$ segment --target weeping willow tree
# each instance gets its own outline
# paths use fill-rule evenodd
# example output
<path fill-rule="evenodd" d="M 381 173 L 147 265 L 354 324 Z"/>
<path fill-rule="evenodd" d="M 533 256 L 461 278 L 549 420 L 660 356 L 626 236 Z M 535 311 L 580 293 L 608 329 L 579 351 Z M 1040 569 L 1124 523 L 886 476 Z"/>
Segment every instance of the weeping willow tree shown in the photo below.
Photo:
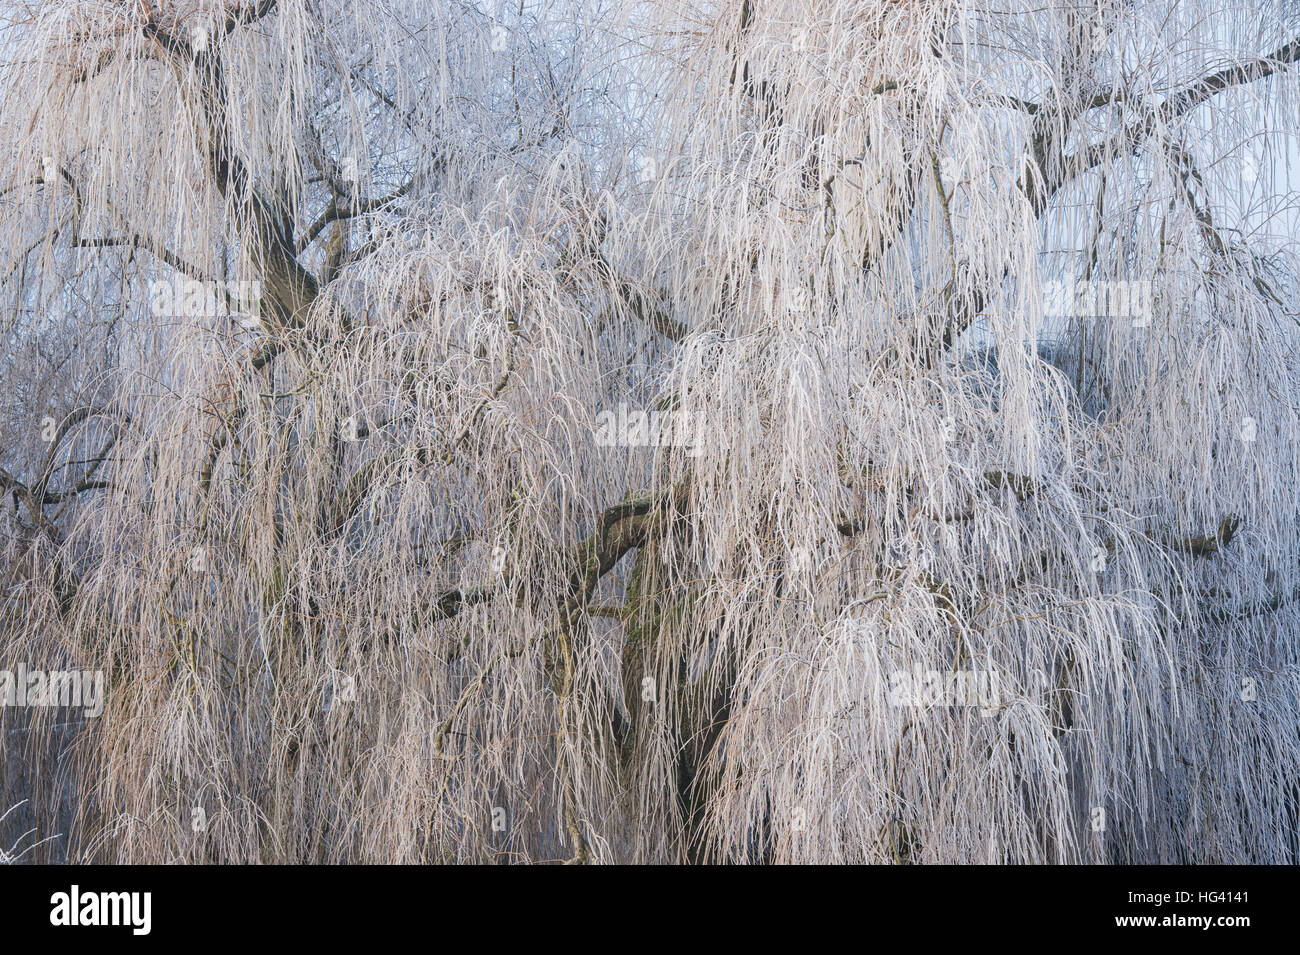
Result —
<path fill-rule="evenodd" d="M 1300 424 L 1293 154 L 1297 125 L 1300 14 L 1282 3 L 965 0 L 433 3 L 392 0 L 60 0 L 6 6 L 0 111 L 0 308 L 8 350 L 0 362 L 1 670 L 103 671 L 103 713 L 10 704 L 0 709 L 0 839 L 38 862 L 1295 862 L 1300 854 Z"/>

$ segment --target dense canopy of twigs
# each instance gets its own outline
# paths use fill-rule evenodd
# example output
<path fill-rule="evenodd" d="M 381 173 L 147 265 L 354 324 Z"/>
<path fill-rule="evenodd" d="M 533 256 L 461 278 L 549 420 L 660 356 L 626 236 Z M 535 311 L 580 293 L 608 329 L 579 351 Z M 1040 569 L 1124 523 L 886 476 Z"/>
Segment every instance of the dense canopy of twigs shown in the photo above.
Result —
<path fill-rule="evenodd" d="M 1300 429 L 1294 183 L 1300 14 L 1280 3 L 941 0 L 465 3 L 421 0 L 62 0 L 7 6 L 0 101 L 0 313 L 8 349 L 0 360 L 0 668 L 103 670 L 103 714 L 50 707 L 0 708 L 0 812 L 0 847 L 31 831 L 30 859 L 132 861 L 1297 862 L 1300 801 Z"/>

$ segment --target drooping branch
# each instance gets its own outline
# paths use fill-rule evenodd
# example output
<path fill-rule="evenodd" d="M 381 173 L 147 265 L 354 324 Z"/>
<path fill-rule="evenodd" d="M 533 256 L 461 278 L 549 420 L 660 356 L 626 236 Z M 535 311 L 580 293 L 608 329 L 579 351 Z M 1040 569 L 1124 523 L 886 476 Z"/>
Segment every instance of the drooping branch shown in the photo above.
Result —
<path fill-rule="evenodd" d="M 274 209 L 254 184 L 244 162 L 232 143 L 225 72 L 218 43 L 204 50 L 194 50 L 186 40 L 165 32 L 152 20 L 144 26 L 144 34 L 164 52 L 182 89 L 194 82 L 199 111 L 204 120 L 208 172 L 217 191 L 247 216 L 244 227 L 263 275 L 264 299 L 276 324 L 282 328 L 302 327 L 309 309 L 320 293 L 317 279 L 300 264 L 286 216 Z"/>
<path fill-rule="evenodd" d="M 1157 128 L 1167 126 L 1218 93 L 1271 76 L 1300 59 L 1300 38 L 1280 47 L 1267 57 L 1256 59 L 1207 75 L 1171 94 L 1160 104 L 1153 106 L 1142 101 L 1123 100 L 1140 116 L 1103 141 L 1083 148 L 1061 160 L 1054 175 L 1043 175 L 1044 164 L 1039 162 L 1039 174 L 1048 185 L 1042 196 L 1036 200 L 1034 207 L 1045 206 L 1047 200 L 1067 183 L 1090 169 L 1115 157 L 1136 151 Z M 1116 101 L 1120 98 L 1106 93 L 1092 100 L 1089 105 L 1103 106 Z"/>
<path fill-rule="evenodd" d="M 350 203 L 340 203 L 337 198 L 332 198 L 328 206 L 312 224 L 301 235 L 295 245 L 296 252 L 300 253 L 315 241 L 322 231 L 332 223 L 352 218 L 385 208 L 410 193 L 417 181 L 412 177 L 399 188 L 384 196 L 357 200 Z"/>

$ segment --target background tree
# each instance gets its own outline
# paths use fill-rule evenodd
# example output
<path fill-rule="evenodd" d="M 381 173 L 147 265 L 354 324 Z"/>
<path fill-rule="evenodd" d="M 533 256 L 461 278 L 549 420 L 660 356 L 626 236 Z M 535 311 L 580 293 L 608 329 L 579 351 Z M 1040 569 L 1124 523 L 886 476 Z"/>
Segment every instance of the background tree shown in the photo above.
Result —
<path fill-rule="evenodd" d="M 0 845 L 34 828 L 29 858 L 122 861 L 517 861 L 1296 862 L 1300 715 L 1297 680 L 1298 460 L 1293 152 L 1300 17 L 1282 3 L 961 2 L 471 3 L 294 0 L 11 3 L 5 29 L 0 267 L 8 354 L 1 367 L 0 480 L 6 495 L 0 666 L 103 668 L 110 690 L 100 718 L 41 708 L 0 710 L 1 783 Z M 989 689 L 964 706 L 907 693 L 934 672 Z"/>

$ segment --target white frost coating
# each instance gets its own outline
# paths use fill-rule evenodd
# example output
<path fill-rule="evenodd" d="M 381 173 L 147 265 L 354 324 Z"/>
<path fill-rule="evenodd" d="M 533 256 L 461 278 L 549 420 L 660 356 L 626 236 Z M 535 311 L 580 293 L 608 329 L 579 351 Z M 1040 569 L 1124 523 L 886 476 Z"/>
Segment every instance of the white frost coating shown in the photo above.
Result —
<path fill-rule="evenodd" d="M 0 484 L 5 492 L 0 660 L 107 671 L 104 715 L 72 724 L 43 709 L 0 711 L 0 760 L 0 805 L 30 799 L 12 824 L 65 835 L 31 854 L 112 862 L 267 861 L 1296 862 L 1300 788 L 1297 274 L 1285 164 L 1297 130 L 1296 17 L 1268 1 L 1217 14 L 1205 3 L 763 2 L 533 3 L 490 17 L 459 3 L 43 3 L 35 20 L 4 26 L 0 255 L 7 354 L 0 362 Z M 65 794 L 26 783 L 56 759 Z"/>

